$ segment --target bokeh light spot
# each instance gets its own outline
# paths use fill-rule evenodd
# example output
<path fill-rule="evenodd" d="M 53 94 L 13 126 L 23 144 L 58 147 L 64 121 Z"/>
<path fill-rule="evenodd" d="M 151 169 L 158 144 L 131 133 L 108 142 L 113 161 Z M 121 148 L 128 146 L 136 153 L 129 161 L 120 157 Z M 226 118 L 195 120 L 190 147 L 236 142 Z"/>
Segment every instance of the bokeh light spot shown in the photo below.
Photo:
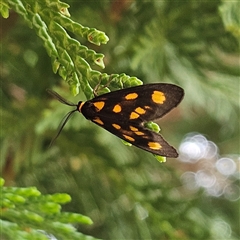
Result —
<path fill-rule="evenodd" d="M 219 172 L 224 175 L 228 176 L 233 174 L 234 172 L 235 174 L 236 168 L 236 163 L 230 158 L 223 158 L 219 159 L 216 163 L 216 167 Z"/>
<path fill-rule="evenodd" d="M 229 200 L 232 201 L 237 201 L 240 197 L 240 190 L 239 186 L 235 185 L 237 184 L 232 184 L 227 186 L 226 186 L 223 191 L 224 191 L 224 197 Z"/>
<path fill-rule="evenodd" d="M 212 173 L 204 171 L 205 170 L 201 170 L 197 172 L 195 176 L 197 184 L 202 187 L 207 188 L 212 187 L 214 184 L 216 180 L 215 174 L 214 176 Z"/>

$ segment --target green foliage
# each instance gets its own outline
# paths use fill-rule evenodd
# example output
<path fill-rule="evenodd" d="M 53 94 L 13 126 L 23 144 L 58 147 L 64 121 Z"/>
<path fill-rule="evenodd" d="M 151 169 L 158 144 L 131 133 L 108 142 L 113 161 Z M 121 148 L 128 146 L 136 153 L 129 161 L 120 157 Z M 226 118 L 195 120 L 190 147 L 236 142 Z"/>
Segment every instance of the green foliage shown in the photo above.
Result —
<path fill-rule="evenodd" d="M 71 32 L 84 38 L 95 45 L 106 44 L 109 39 L 104 33 L 94 28 L 85 27 L 80 24 L 75 22 L 69 18 L 70 15 L 67 9 L 69 5 L 58 0 L 52 1 L 34 1 L 29 4 L 29 1 L 16 1 L 12 0 L 2 4 L 2 12 L 3 16 L 7 16 L 6 11 L 6 6 L 12 8 L 26 20 L 31 28 L 35 30 L 38 36 L 42 39 L 44 47 L 51 58 L 53 71 L 54 73 L 58 72 L 61 77 L 69 84 L 72 93 L 76 96 L 79 92 L 79 86 L 81 85 L 85 94 L 89 99 L 92 95 L 92 89 L 88 82 L 97 84 L 101 81 L 102 85 L 109 81 L 110 77 L 115 84 L 119 83 L 118 87 L 129 86 L 129 82 L 137 82 L 141 83 L 141 81 L 134 77 L 132 78 L 123 74 L 115 74 L 110 76 L 106 74 L 102 75 L 100 72 L 92 70 L 89 64 L 94 64 L 104 69 L 103 59 L 104 55 L 93 50 L 89 50 L 86 46 L 82 46 L 80 42 L 70 36 L 67 31 Z"/>
<path fill-rule="evenodd" d="M 18 238 L 19 239 L 39 239 L 43 240 L 48 239 L 47 235 L 51 234 L 59 239 L 96 239 L 77 232 L 75 228 L 68 224 L 92 224 L 92 220 L 84 215 L 66 212 L 61 212 L 61 205 L 70 202 L 72 198 L 67 194 L 59 193 L 51 195 L 43 195 L 34 187 L 23 188 L 11 187 L 3 187 L 4 181 L 1 177 L 0 179 L 1 183 L 0 190 L 1 194 L 0 205 L 1 213 L 0 211 L 1 238 L 10 240 Z"/>
<path fill-rule="evenodd" d="M 240 2 L 238 1 L 234 1 L 230 2 L 223 2 L 219 9 L 222 17 L 222 19 L 226 29 L 232 33 L 236 38 L 239 42 L 240 32 L 240 18 L 239 14 Z"/>
<path fill-rule="evenodd" d="M 154 81 L 160 77 L 167 81 L 173 81 L 180 84 L 186 91 L 192 93 L 188 96 L 191 103 L 188 107 L 198 108 L 202 108 L 223 124 L 231 120 L 238 123 L 238 116 L 239 102 L 237 96 L 239 96 L 239 77 L 239 64 L 236 62 L 232 64 L 227 63 L 227 59 L 238 58 L 239 50 L 237 41 L 226 33 L 225 28 L 221 25 L 221 21 L 218 11 L 217 2 L 212 1 L 206 4 L 201 1 L 171 1 L 171 4 L 166 2 L 158 3 L 158 0 L 153 3 L 138 3 L 139 7 L 146 9 L 149 13 L 149 18 L 143 22 L 139 22 L 134 28 L 142 28 L 142 32 L 133 38 L 129 45 L 134 47 L 131 63 L 131 68 L 140 73 L 147 79 Z M 225 20 L 227 14 L 237 21 L 235 12 L 229 12 L 234 9 L 238 12 L 237 2 L 226 2 L 224 9 L 229 9 L 224 16 Z M 239 28 L 239 24 L 235 24 L 235 31 Z M 234 131 L 233 127 L 229 126 L 229 131 Z M 227 39 L 231 40 L 231 46 Z"/>

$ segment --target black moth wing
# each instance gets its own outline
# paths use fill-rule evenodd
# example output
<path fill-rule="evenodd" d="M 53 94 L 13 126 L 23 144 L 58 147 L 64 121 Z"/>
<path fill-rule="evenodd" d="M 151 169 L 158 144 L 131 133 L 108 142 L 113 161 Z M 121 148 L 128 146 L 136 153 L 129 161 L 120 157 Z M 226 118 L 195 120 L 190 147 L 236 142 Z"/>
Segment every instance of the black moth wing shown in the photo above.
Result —
<path fill-rule="evenodd" d="M 118 115 L 122 118 L 126 117 L 126 120 L 129 120 L 128 113 L 132 112 L 136 108 L 140 106 L 148 106 L 152 107 L 148 110 L 146 115 L 142 115 L 141 119 L 148 121 L 155 120 L 163 116 L 180 103 L 184 95 L 184 90 L 180 87 L 172 84 L 161 83 L 149 84 L 132 87 L 111 92 L 98 96 L 90 100 L 90 102 L 106 101 L 103 109 L 102 114 L 112 114 L 112 108 L 115 104 L 119 104 L 125 107 Z M 152 101 L 152 94 L 155 90 L 164 93 L 166 99 L 163 104 L 157 104 Z M 127 100 L 123 97 L 132 93 L 138 93 L 138 98 L 131 100 Z"/>
<path fill-rule="evenodd" d="M 159 83 L 160 84 L 150 84 L 133 87 L 115 91 L 98 96 L 84 103 L 81 109 L 82 114 L 88 119 L 124 140 L 138 147 L 155 154 L 168 157 L 177 157 L 178 155 L 175 149 L 164 140 L 161 135 L 150 130 L 144 127 L 144 123 L 160 118 L 179 104 L 182 99 L 184 94 L 183 89 L 175 85 Z M 161 147 L 151 146 L 155 143 L 159 143 Z M 159 92 L 163 95 L 162 96 L 158 94 Z"/>
<path fill-rule="evenodd" d="M 159 134 L 148 129 L 143 127 L 141 129 L 139 126 L 138 130 L 144 133 L 144 135 L 140 137 L 142 138 L 135 138 L 135 141 L 130 143 L 142 149 L 157 155 L 168 157 L 177 158 L 178 156 L 178 154 L 176 150 L 173 146 L 169 145 L 167 141 L 165 141 L 163 137 Z M 162 146 L 161 147 L 160 149 L 153 149 L 148 146 L 149 142 L 158 143 Z M 132 132 L 128 135 L 132 136 L 136 133 Z M 125 140 L 127 139 L 121 138 Z"/>

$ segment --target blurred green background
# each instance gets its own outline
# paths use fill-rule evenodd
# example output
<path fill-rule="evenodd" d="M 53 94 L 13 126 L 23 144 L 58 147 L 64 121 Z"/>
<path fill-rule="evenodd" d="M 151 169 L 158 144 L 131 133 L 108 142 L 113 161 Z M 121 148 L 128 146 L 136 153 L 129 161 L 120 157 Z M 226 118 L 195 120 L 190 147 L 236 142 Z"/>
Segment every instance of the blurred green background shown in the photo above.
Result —
<path fill-rule="evenodd" d="M 1 104 L 0 108 L 1 174 L 5 179 L 8 186 L 35 186 L 43 193 L 65 192 L 71 194 L 72 202 L 65 206 L 63 210 L 81 213 L 91 217 L 95 224 L 89 226 L 79 226 L 80 231 L 98 238 L 113 239 L 239 239 L 239 200 L 240 196 L 239 179 L 239 102 L 240 83 L 239 74 L 239 17 L 236 13 L 239 6 L 238 2 L 204 1 L 110 1 L 106 0 L 96 1 L 66 1 L 70 6 L 71 17 L 84 26 L 96 28 L 106 33 L 110 40 L 108 44 L 98 47 L 78 39 L 83 44 L 105 55 L 105 73 L 123 73 L 140 78 L 144 83 L 157 82 L 165 82 L 174 83 L 184 88 L 186 96 L 180 106 L 158 122 L 161 128 L 161 133 L 170 144 L 175 145 L 180 154 L 179 159 L 168 159 L 166 163 L 159 163 L 151 154 L 135 148 L 126 146 L 116 137 L 88 121 L 81 115 L 75 114 L 52 147 L 48 147 L 51 140 L 55 135 L 61 119 L 70 109 L 50 97 L 46 92 L 46 88 L 55 89 L 66 98 L 74 102 L 85 99 L 83 93 L 75 97 L 71 96 L 66 85 L 57 74 L 53 74 L 50 60 L 44 48 L 41 40 L 16 13 L 11 12 L 9 19 L 1 19 Z"/>

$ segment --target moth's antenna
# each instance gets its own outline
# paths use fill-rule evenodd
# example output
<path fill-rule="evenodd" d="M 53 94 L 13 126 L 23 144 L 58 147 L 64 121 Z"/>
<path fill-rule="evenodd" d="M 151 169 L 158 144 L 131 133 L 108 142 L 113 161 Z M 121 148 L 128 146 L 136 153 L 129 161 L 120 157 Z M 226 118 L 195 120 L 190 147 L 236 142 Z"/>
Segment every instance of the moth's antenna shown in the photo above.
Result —
<path fill-rule="evenodd" d="M 76 111 L 78 110 L 76 109 L 74 110 L 73 110 L 67 113 L 64 117 L 59 125 L 56 136 L 51 140 L 49 147 L 51 147 L 60 134 L 62 130 L 70 118 L 72 114 Z"/>
<path fill-rule="evenodd" d="M 62 103 L 66 105 L 73 106 L 77 106 L 77 104 L 75 104 L 65 99 L 56 92 L 52 90 L 48 89 L 46 91 L 55 98 Z"/>
<path fill-rule="evenodd" d="M 51 140 L 49 147 L 51 147 L 60 134 L 62 130 L 74 112 L 78 111 L 77 107 L 76 109 L 71 111 L 66 114 L 60 123 L 58 128 L 56 136 Z M 78 105 L 66 100 L 67 99 L 65 99 L 57 93 L 55 91 L 48 89 L 47 88 L 47 92 L 59 101 L 64 104 L 69 106 L 73 106 L 78 107 Z"/>

